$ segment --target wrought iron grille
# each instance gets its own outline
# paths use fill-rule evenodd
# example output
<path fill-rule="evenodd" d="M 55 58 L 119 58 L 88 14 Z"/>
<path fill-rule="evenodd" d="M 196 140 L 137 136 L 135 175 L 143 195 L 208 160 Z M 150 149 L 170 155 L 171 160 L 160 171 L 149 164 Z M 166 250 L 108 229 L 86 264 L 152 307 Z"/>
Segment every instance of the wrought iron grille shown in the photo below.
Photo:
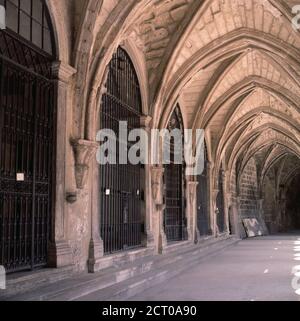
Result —
<path fill-rule="evenodd" d="M 165 165 L 164 179 L 165 191 L 164 197 L 165 199 L 164 222 L 164 228 L 167 239 L 168 242 L 177 241 L 181 241 L 187 238 L 187 225 L 185 213 L 185 166 L 183 161 L 182 164 L 175 164 L 175 156 L 174 141 L 171 137 L 171 143 L 170 164 Z M 182 142 L 184 142 L 183 130 L 184 130 L 182 117 L 179 106 L 176 106 L 168 125 L 168 129 L 171 130 L 176 128 L 181 130 L 182 134 Z"/>
<path fill-rule="evenodd" d="M 142 209 L 144 193 L 143 189 L 144 181 L 144 168 L 141 164 L 133 165 L 129 163 L 126 165 L 119 164 L 119 148 L 126 148 L 122 139 L 127 141 L 127 137 L 123 137 L 117 140 L 117 151 L 116 155 L 117 165 L 106 164 L 100 166 L 100 197 L 101 203 L 100 207 L 101 227 L 101 234 L 104 244 L 104 252 L 108 254 L 125 250 L 141 246 L 143 225 L 142 218 Z M 128 130 L 140 128 L 140 119 L 142 111 L 142 106 L 140 90 L 138 79 L 133 65 L 128 55 L 123 49 L 119 47 L 113 57 L 109 65 L 109 71 L 106 85 L 107 89 L 107 93 L 103 95 L 101 110 L 101 128 L 112 129 L 119 137 L 119 121 L 127 121 L 128 125 Z M 131 148 L 134 143 L 128 143 L 128 149 Z"/>
<path fill-rule="evenodd" d="M 212 234 L 211 226 L 210 225 L 209 203 L 208 194 L 209 196 L 208 171 L 208 164 L 207 149 L 205 144 L 204 151 L 204 169 L 202 174 L 198 176 L 197 199 L 197 224 L 200 236 L 207 236 Z"/>
<path fill-rule="evenodd" d="M 49 67 L 51 61 L 47 55 L 42 55 L 15 38 L 5 31 L 0 31 L 0 154 L 0 265 L 4 265 L 8 272 L 13 272 L 45 266 L 47 262 L 47 253 L 51 224 L 51 194 L 53 169 L 55 121 L 55 90 L 54 83 L 50 80 Z M 42 65 L 45 61 L 45 66 L 34 67 L 38 60 Z"/>
<path fill-rule="evenodd" d="M 30 71 L 46 78 L 50 79 L 52 75 L 51 68 L 53 60 L 51 56 L 41 52 L 36 48 L 30 47 L 27 43 L 22 40 L 18 39 L 16 35 L 8 31 L 6 32 L 0 32 L 0 55 L 7 58 L 11 60 Z"/>
<path fill-rule="evenodd" d="M 219 190 L 216 201 L 216 205 L 218 209 L 217 219 L 217 223 L 220 234 L 221 233 L 225 232 L 225 220 L 224 201 L 224 195 L 223 176 L 223 172 L 221 169 L 219 173 L 218 185 Z"/>
<path fill-rule="evenodd" d="M 47 6 L 44 0 L 0 0 L 0 5 L 3 5 L 6 9 L 6 22 L 7 28 L 15 34 L 18 35 L 31 44 L 36 46 L 52 56 L 55 52 L 55 45 L 53 33 L 51 26 L 51 21 Z"/>

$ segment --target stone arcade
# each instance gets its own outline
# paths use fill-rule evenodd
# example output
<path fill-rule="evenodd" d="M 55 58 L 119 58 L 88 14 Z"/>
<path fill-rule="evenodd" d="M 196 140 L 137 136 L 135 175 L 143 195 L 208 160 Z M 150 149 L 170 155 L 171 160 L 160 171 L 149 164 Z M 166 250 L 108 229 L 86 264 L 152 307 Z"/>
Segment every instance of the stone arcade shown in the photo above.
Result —
<path fill-rule="evenodd" d="M 300 229 L 299 181 L 300 177 L 300 109 L 300 32 L 293 27 L 292 1 L 232 0 L 31 0 L 25 1 L 1 0 L 6 9 L 7 28 L 0 31 L 0 263 L 9 272 L 8 280 L 20 272 L 27 272 L 28 279 L 34 270 L 45 278 L 64 278 L 67 274 L 105 271 L 151 257 L 162 262 L 171 253 L 183 253 L 246 236 L 242 219 L 254 218 L 271 233 Z M 205 169 L 198 177 L 186 176 L 186 164 L 131 165 L 100 166 L 95 158 L 98 149 L 97 132 L 104 127 L 118 132 L 119 121 L 128 121 L 130 129 L 143 128 L 150 134 L 151 129 L 205 129 Z M 115 283 L 132 277 L 137 271 L 133 268 L 117 275 Z M 151 269 L 151 264 L 143 263 L 143 273 Z M 149 154 L 154 151 L 150 145 Z"/>

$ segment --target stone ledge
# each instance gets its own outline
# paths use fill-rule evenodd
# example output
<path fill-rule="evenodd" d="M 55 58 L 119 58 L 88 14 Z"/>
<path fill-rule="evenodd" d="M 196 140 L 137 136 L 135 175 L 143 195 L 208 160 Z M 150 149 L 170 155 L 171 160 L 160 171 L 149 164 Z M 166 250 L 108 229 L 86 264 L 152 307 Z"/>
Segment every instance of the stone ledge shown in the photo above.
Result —
<path fill-rule="evenodd" d="M 94 272 L 100 271 L 108 268 L 113 266 L 115 267 L 124 265 L 130 262 L 133 262 L 139 258 L 154 255 L 154 248 L 150 247 L 150 248 L 146 247 L 142 247 L 136 249 L 110 255 L 103 256 L 102 258 L 97 259 L 94 263 Z"/>
<path fill-rule="evenodd" d="M 75 274 L 73 265 L 68 266 L 56 269 L 57 268 L 48 268 L 37 270 L 30 272 L 23 272 L 12 274 L 7 276 L 6 284 L 7 288 L 6 290 L 0 290 L 0 300 L 5 300 L 14 295 L 24 293 L 24 295 L 29 291 L 33 291 L 44 285 L 51 284 L 71 277 Z"/>

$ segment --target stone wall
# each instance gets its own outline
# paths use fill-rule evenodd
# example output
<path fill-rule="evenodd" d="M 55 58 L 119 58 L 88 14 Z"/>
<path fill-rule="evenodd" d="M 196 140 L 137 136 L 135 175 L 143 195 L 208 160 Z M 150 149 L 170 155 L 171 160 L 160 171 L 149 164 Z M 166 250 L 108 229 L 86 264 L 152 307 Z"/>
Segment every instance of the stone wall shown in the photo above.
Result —
<path fill-rule="evenodd" d="M 277 231 L 276 222 L 276 214 L 275 216 L 276 210 L 276 193 L 275 178 L 275 174 L 271 170 L 266 177 L 265 179 L 264 186 L 264 200 L 263 204 L 264 212 L 264 216 L 266 224 L 270 232 L 275 232 Z"/>
<path fill-rule="evenodd" d="M 242 218 L 253 218 L 258 217 L 257 204 L 258 193 L 257 178 L 257 170 L 255 161 L 252 157 L 248 163 L 244 170 L 241 178 L 240 187 L 240 214 Z"/>

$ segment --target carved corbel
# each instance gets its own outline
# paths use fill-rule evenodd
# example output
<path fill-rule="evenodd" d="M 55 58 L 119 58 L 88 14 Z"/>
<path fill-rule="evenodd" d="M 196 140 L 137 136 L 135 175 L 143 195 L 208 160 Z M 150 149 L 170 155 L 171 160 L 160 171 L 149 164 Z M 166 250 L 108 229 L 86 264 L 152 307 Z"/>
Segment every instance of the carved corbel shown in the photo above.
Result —
<path fill-rule="evenodd" d="M 77 70 L 71 66 L 62 62 L 58 61 L 60 62 L 54 62 L 51 67 L 53 77 L 63 82 L 68 83 L 71 77 L 76 74 Z"/>
<path fill-rule="evenodd" d="M 140 118 L 140 122 L 141 128 L 149 129 L 150 128 L 151 120 L 152 122 L 152 117 L 148 116 L 149 115 L 145 115 Z"/>
<path fill-rule="evenodd" d="M 75 161 L 75 172 L 76 184 L 78 189 L 83 189 L 85 186 L 87 181 L 89 169 L 89 165 L 92 157 L 94 157 L 99 146 L 100 145 L 96 142 L 90 141 L 80 139 L 78 140 L 72 141 L 73 151 L 74 149 Z"/>
<path fill-rule="evenodd" d="M 164 168 L 162 167 L 153 167 L 151 170 L 151 185 L 152 195 L 155 205 L 158 207 L 163 205 L 162 189 L 163 185 L 163 178 Z"/>

